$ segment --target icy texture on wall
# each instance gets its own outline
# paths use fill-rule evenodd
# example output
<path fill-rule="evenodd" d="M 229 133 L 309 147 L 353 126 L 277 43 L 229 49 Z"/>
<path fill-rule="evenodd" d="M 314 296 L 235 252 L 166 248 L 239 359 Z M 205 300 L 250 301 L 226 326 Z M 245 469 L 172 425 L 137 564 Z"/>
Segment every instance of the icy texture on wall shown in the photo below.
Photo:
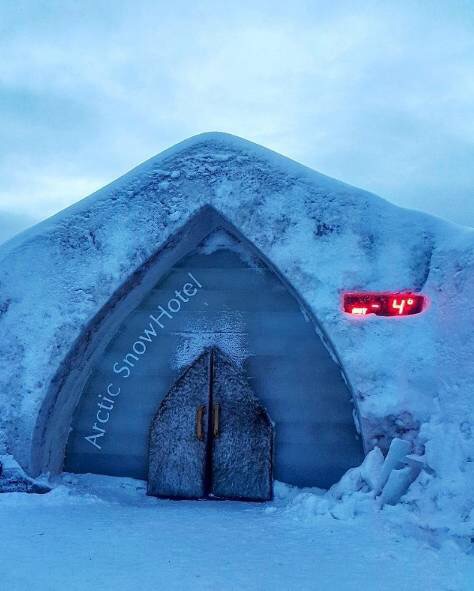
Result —
<path fill-rule="evenodd" d="M 105 350 L 93 367 L 75 414 L 66 455 L 65 470 L 72 472 L 85 472 L 146 478 L 148 459 L 148 436 L 152 420 L 161 401 L 183 371 L 209 347 L 219 347 L 249 378 L 255 393 L 267 409 L 276 425 L 275 475 L 277 479 L 296 485 L 330 487 L 348 468 L 358 465 L 362 459 L 362 445 L 357 436 L 352 413 L 351 396 L 338 367 L 294 298 L 274 273 L 237 240 L 221 230 L 213 233 L 194 251 L 176 263 L 116 329 Z M 193 294 L 171 318 L 164 314 L 157 325 L 150 315 L 159 318 L 160 310 L 192 276 L 202 287 L 189 291 Z M 113 384 L 108 403 L 104 398 L 108 384 Z M 92 429 L 97 419 L 103 432 Z M 131 347 L 137 339 L 136 353 Z M 176 300 L 173 309 L 180 305 Z"/>
<path fill-rule="evenodd" d="M 31 438 L 37 416 L 55 372 L 86 325 L 121 284 L 202 207 L 210 204 L 254 243 L 306 301 L 330 336 L 351 382 L 361 415 L 361 427 L 368 446 L 379 444 L 386 448 L 393 435 L 414 441 L 414 452 L 425 452 L 428 469 L 409 490 L 410 507 L 436 513 L 435 526 L 467 530 L 472 527 L 474 464 L 473 426 L 474 340 L 474 232 L 422 214 L 396 207 L 378 197 L 329 178 L 246 141 L 220 134 L 206 134 L 189 140 L 157 156 L 85 200 L 0 247 L 0 359 L 0 427 L 2 440 L 24 465 L 29 464 Z M 373 318 L 353 319 L 341 315 L 340 300 L 342 290 L 401 290 L 423 290 L 431 299 L 431 308 L 423 315 L 400 319 Z"/>

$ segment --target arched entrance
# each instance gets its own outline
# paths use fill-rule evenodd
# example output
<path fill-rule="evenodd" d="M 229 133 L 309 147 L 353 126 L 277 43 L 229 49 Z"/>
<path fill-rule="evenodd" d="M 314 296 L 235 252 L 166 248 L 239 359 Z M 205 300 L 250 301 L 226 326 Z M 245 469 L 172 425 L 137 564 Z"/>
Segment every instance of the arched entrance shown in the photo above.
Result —
<path fill-rule="evenodd" d="M 161 497 L 182 498 L 219 498 L 266 501 L 272 497 L 272 463 L 273 431 L 271 422 L 265 409 L 254 395 L 243 372 L 217 348 L 212 348 L 204 353 L 187 368 L 161 403 L 151 427 L 149 455 L 148 494 Z"/>
<path fill-rule="evenodd" d="M 301 486 L 327 487 L 336 482 L 347 469 L 360 463 L 363 456 L 362 446 L 355 429 L 351 395 L 340 368 L 316 329 L 311 317 L 284 282 L 252 248 L 227 229 L 216 229 L 191 252 L 177 261 L 146 293 L 124 320 L 109 329 L 108 344 L 92 365 L 76 410 L 68 443 L 65 464 L 66 471 L 129 476 L 144 479 L 148 476 L 148 438 L 150 425 L 161 402 L 183 372 L 205 348 L 218 347 L 247 377 L 252 390 L 274 421 L 274 478 Z"/>

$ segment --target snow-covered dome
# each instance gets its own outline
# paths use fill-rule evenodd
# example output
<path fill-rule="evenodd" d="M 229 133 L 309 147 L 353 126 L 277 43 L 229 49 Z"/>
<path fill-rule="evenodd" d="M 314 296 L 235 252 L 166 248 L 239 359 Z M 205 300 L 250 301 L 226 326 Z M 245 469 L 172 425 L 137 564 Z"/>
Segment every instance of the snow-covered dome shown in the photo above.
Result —
<path fill-rule="evenodd" d="M 394 436 L 413 441 L 413 451 L 425 454 L 427 470 L 412 488 L 413 499 L 452 509 L 466 517 L 472 508 L 467 501 L 474 482 L 473 410 L 474 358 L 474 231 L 424 214 L 397 207 L 376 196 L 320 174 L 260 146 L 227 134 L 213 133 L 193 137 L 156 156 L 94 194 L 0 246 L 0 448 L 13 454 L 30 473 L 59 469 L 74 406 L 65 399 L 65 381 L 82 367 L 96 334 L 106 339 L 109 312 L 123 307 L 121 315 L 135 303 L 129 296 L 137 285 L 147 281 L 147 270 L 163 261 L 163 272 L 170 251 L 184 257 L 191 243 L 207 236 L 220 220 L 253 246 L 287 283 L 316 320 L 321 333 L 341 367 L 354 397 L 355 417 L 367 451 L 378 444 L 384 450 Z M 341 312 L 341 293 L 356 290 L 424 292 L 432 304 L 425 313 L 401 319 L 372 316 L 359 320 Z"/>

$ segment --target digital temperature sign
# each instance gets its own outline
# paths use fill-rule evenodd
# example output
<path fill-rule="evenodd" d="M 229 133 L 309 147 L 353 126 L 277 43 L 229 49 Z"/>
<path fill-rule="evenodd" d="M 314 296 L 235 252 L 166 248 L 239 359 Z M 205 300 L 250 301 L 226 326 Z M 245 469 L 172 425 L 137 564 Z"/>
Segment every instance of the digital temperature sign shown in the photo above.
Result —
<path fill-rule="evenodd" d="M 425 296 L 418 294 L 400 292 L 396 293 L 378 292 L 352 292 L 344 294 L 343 305 L 344 312 L 351 315 L 358 316 L 364 316 L 372 314 L 383 316 L 405 316 L 417 314 L 423 311 L 426 307 L 427 301 Z"/>

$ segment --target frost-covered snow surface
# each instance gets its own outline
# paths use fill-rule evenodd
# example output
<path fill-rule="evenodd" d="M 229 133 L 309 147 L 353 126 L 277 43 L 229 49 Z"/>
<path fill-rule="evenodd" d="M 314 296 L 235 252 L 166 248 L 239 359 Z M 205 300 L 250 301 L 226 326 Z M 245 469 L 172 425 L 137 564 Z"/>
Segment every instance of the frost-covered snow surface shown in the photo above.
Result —
<path fill-rule="evenodd" d="M 0 587 L 12 591 L 82 591 L 92 589 L 104 591 L 324 591 L 471 591 L 474 583 L 474 560 L 449 539 L 436 546 L 412 536 L 407 537 L 397 522 L 397 507 L 390 513 L 373 511 L 370 506 L 349 519 L 355 504 L 339 503 L 338 508 L 320 491 L 297 491 L 277 484 L 275 502 L 263 505 L 232 502 L 165 501 L 145 496 L 146 482 L 109 477 L 64 475 L 54 491 L 46 495 L 5 494 L 0 496 Z"/>
<path fill-rule="evenodd" d="M 30 467 L 34 429 L 55 373 L 92 318 L 105 306 L 115 292 L 204 206 L 211 206 L 257 247 L 305 301 L 331 339 L 353 389 L 366 449 L 378 445 L 385 449 L 393 436 L 413 441 L 413 452 L 425 455 L 426 466 L 403 500 L 398 515 L 426 530 L 452 534 L 466 542 L 474 533 L 474 438 L 474 330 L 474 231 L 413 211 L 398 208 L 373 195 L 324 176 L 254 144 L 223 134 L 205 134 L 184 142 L 154 158 L 93 195 L 0 247 L 0 446 L 14 454 L 26 469 Z M 341 314 L 340 299 L 343 290 L 405 290 L 421 290 L 432 300 L 429 310 L 422 315 L 397 319 L 377 317 L 354 319 Z M 34 506 L 34 501 L 24 500 L 26 513 Z M 170 512 L 175 505 L 164 505 Z"/>

